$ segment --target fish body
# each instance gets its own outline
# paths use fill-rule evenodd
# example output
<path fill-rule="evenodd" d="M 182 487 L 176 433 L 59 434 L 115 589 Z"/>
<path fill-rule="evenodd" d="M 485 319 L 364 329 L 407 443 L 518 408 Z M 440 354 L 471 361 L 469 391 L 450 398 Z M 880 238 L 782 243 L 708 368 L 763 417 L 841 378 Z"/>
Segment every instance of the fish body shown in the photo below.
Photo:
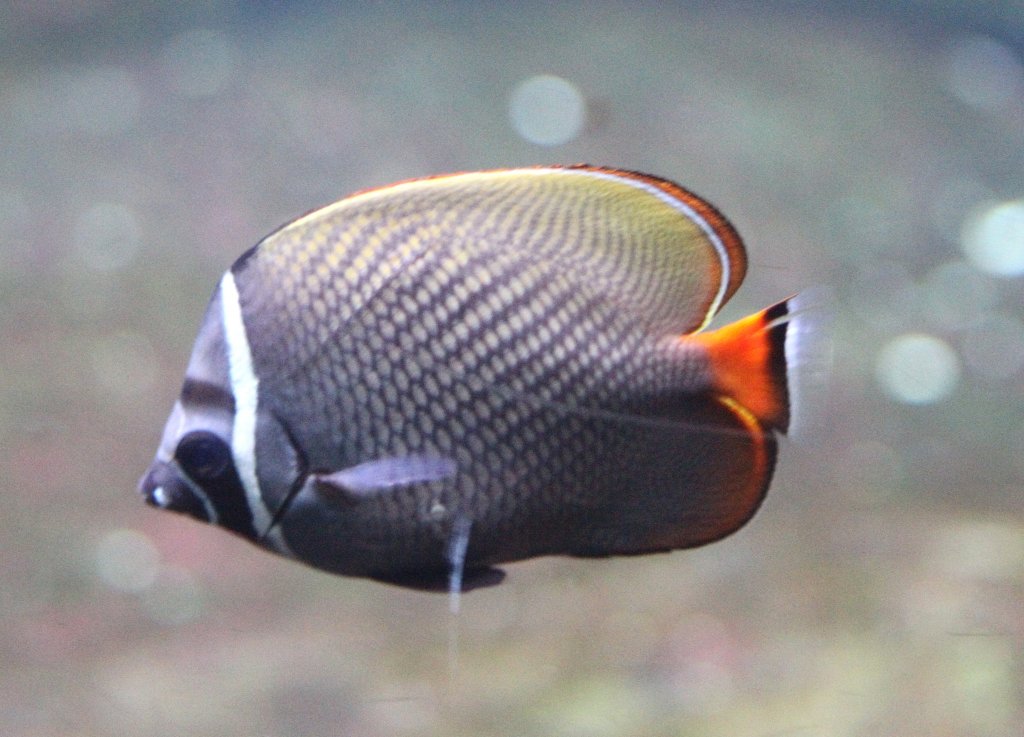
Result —
<path fill-rule="evenodd" d="M 747 259 L 738 233 L 711 205 L 672 182 L 636 172 L 581 166 L 503 170 L 438 176 L 360 192 L 284 225 L 240 257 L 223 277 L 210 302 L 156 458 L 139 485 L 148 503 L 221 525 L 266 548 L 331 572 L 426 588 L 445 588 L 456 554 L 462 586 L 496 581 L 493 565 L 544 555 L 599 556 L 647 553 L 701 545 L 728 535 L 749 520 L 765 495 L 791 411 L 792 299 L 714 332 L 703 329 L 744 278 Z"/>

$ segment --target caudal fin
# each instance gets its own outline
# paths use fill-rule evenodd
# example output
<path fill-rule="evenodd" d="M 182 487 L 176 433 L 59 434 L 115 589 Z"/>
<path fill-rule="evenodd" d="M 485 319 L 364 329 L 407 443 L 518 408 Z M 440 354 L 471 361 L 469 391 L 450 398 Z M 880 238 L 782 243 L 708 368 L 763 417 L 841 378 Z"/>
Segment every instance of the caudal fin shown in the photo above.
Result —
<path fill-rule="evenodd" d="M 747 409 L 763 425 L 784 433 L 804 435 L 816 424 L 814 406 L 821 406 L 821 395 L 831 358 L 828 323 L 830 313 L 827 293 L 819 289 L 789 298 L 750 316 L 716 330 L 696 334 L 688 337 L 702 344 L 708 352 L 714 390 Z"/>
<path fill-rule="evenodd" d="M 833 323 L 836 301 L 835 292 L 827 287 L 819 286 L 807 290 L 788 300 L 788 319 L 785 342 L 786 372 L 790 414 L 787 435 L 800 441 L 813 441 L 824 428 L 829 410 L 828 389 L 833 357 Z"/>

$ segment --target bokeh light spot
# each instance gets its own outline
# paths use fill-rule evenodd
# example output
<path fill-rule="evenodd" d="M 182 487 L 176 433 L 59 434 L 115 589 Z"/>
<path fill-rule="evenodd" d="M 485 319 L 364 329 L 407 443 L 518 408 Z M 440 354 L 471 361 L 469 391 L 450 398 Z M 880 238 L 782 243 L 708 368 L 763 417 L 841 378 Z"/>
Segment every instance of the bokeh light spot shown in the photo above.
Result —
<path fill-rule="evenodd" d="M 579 89 L 569 81 L 553 75 L 539 75 L 524 80 L 513 90 L 509 105 L 509 117 L 514 130 L 526 140 L 539 145 L 552 146 L 564 144 L 577 138 L 585 122 L 585 100 Z"/>
<path fill-rule="evenodd" d="M 980 270 L 1000 276 L 1009 277 L 1024 274 L 1024 199 L 1002 203 L 989 207 L 968 218 L 964 225 L 961 242 L 962 249 L 970 262 Z"/>
<path fill-rule="evenodd" d="M 230 81 L 235 69 L 235 53 L 233 45 L 225 34 L 211 29 L 198 28 L 185 31 L 173 37 L 165 47 L 162 56 L 162 65 L 169 84 L 174 90 L 187 97 L 208 97 L 219 93 Z"/>
<path fill-rule="evenodd" d="M 934 336 L 916 333 L 911 333 L 894 338 L 883 347 L 876 358 L 876 378 L 887 395 L 898 401 L 910 404 L 929 404 L 943 400 L 953 392 L 961 376 L 960 361 L 955 352 L 946 342 Z"/>
<path fill-rule="evenodd" d="M 947 82 L 954 95 L 967 105 L 984 110 L 994 110 L 1006 106 L 1024 91 L 1024 67 L 1011 49 L 991 38 L 984 36 L 972 36 L 961 41 L 955 45 L 949 57 Z"/>
<path fill-rule="evenodd" d="M 132 593 L 138 593 L 152 586 L 157 577 L 159 566 L 159 553 L 149 538 L 139 531 L 130 529 L 117 529 L 107 534 L 98 544 L 96 552 L 96 565 L 98 574 L 105 584 L 115 590 Z"/>

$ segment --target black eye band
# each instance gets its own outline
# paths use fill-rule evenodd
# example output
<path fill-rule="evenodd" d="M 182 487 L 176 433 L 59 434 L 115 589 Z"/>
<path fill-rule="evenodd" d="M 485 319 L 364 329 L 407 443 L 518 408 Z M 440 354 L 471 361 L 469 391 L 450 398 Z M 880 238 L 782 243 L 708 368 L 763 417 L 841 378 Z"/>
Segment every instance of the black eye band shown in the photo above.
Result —
<path fill-rule="evenodd" d="M 206 431 L 188 432 L 179 442 L 175 454 L 175 461 L 181 470 L 209 501 L 218 524 L 251 539 L 257 539 L 243 485 L 237 475 L 230 446 L 216 434 Z M 189 513 L 201 518 L 197 510 L 190 509 Z"/>
<path fill-rule="evenodd" d="M 179 443 L 175 452 L 175 457 L 179 464 L 194 481 L 201 483 L 215 478 L 222 474 L 232 461 L 231 451 L 228 445 L 215 434 L 204 431 L 194 431 L 185 435 Z"/>

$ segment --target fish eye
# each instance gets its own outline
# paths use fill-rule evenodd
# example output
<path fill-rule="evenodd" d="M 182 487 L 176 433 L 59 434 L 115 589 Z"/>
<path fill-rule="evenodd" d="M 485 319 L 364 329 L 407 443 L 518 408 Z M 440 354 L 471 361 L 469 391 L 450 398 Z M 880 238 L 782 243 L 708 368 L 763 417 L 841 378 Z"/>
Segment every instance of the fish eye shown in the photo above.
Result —
<path fill-rule="evenodd" d="M 176 460 L 194 481 L 208 480 L 216 477 L 222 473 L 231 461 L 231 451 L 227 444 L 215 434 L 207 431 L 193 431 L 185 435 L 178 444 L 175 454 Z"/>

